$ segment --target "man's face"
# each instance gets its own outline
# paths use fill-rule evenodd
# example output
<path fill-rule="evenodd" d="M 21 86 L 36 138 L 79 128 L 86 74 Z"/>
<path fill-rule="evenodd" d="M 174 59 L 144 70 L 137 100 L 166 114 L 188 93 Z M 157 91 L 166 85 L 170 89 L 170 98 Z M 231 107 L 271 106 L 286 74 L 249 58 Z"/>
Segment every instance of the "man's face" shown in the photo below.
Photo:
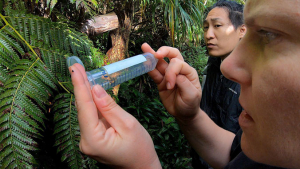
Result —
<path fill-rule="evenodd" d="M 223 8 L 216 7 L 211 10 L 208 14 L 203 24 L 204 36 L 206 45 L 210 56 L 219 57 L 223 59 L 233 50 L 239 41 L 240 37 L 240 27 L 239 29 L 235 29 L 229 18 L 229 14 L 227 10 Z"/>
<path fill-rule="evenodd" d="M 245 7 L 244 14 L 245 22 L 247 29 L 247 33 L 235 49 L 223 62 L 221 66 L 221 70 L 226 77 L 237 82 L 241 85 L 241 91 L 239 101 L 244 109 L 239 118 L 239 123 L 244 132 L 242 136 L 241 145 L 244 152 L 247 156 L 256 161 L 267 164 L 290 168 L 299 168 L 300 164 L 300 69 L 300 0 L 248 0 Z"/>

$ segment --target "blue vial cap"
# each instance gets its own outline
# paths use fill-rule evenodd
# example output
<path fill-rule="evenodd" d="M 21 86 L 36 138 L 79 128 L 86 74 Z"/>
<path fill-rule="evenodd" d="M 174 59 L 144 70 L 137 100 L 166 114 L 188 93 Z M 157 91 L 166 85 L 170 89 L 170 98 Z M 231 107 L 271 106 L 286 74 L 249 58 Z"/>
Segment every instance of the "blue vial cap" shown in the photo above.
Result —
<path fill-rule="evenodd" d="M 84 68 L 84 66 L 82 62 L 79 58 L 75 56 L 70 56 L 72 57 L 68 57 L 67 60 L 67 66 L 69 67 L 76 63 L 78 63 L 82 65 Z"/>

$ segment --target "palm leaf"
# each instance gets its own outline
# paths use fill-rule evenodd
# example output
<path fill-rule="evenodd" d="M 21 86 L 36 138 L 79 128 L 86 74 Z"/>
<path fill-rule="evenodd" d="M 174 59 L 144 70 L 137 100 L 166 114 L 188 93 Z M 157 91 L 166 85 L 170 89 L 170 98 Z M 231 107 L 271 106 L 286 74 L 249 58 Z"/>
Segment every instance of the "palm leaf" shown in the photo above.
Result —
<path fill-rule="evenodd" d="M 170 32 L 173 43 L 174 45 L 175 41 L 185 41 L 186 39 L 197 42 L 201 39 L 197 37 L 201 35 L 201 33 L 197 36 L 196 36 L 199 31 L 200 29 L 201 31 L 202 16 L 203 4 L 200 2 L 196 0 L 185 1 L 173 0 L 162 0 L 163 7 L 164 11 L 164 18 L 166 19 L 166 23 Z"/>

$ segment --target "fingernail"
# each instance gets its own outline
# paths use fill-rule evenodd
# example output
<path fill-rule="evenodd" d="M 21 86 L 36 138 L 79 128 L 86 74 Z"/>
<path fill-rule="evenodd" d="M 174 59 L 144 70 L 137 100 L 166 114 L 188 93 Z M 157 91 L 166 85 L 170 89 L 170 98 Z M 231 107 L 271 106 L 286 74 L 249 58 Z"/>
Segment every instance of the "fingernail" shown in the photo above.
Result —
<path fill-rule="evenodd" d="M 99 85 L 95 85 L 93 88 L 94 94 L 95 92 L 96 97 L 101 98 L 105 97 L 107 94 L 105 90 Z"/>
<path fill-rule="evenodd" d="M 171 85 L 170 82 L 167 82 L 167 89 L 171 89 Z"/>

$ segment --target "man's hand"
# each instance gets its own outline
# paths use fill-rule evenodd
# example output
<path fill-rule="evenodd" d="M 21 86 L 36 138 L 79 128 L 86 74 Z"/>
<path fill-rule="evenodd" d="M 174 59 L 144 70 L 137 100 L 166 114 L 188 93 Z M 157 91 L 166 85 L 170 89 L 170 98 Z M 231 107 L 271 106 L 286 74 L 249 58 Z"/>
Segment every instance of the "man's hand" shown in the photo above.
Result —
<path fill-rule="evenodd" d="M 196 150 L 199 155 L 214 168 L 224 168 L 230 160 L 230 148 L 235 135 L 234 134 L 219 127 L 209 118 L 205 112 L 200 109 L 201 93 L 202 93 L 198 75 L 195 69 L 185 63 L 178 49 L 167 47 L 162 47 L 156 52 L 147 44 L 142 44 L 142 51 L 154 54 L 156 58 L 160 59 L 155 69 L 149 73 L 149 74 L 157 85 L 162 102 L 169 113 L 175 117 L 182 131 L 192 147 Z M 170 60 L 169 64 L 162 59 L 166 56 Z"/>
<path fill-rule="evenodd" d="M 83 153 L 88 155 L 100 162 L 107 164 L 113 167 L 122 168 L 161 168 L 159 160 L 155 151 L 152 139 L 147 132 L 135 118 L 124 110 L 118 105 L 115 102 L 106 92 L 102 87 L 98 85 L 94 86 L 92 92 L 84 69 L 80 64 L 75 64 L 69 68 L 72 78 L 72 82 L 74 86 L 74 90 L 76 102 L 76 106 L 78 111 L 78 118 L 81 134 L 80 145 L 80 149 Z"/>
<path fill-rule="evenodd" d="M 192 119 L 198 113 L 200 109 L 201 93 L 202 93 L 198 75 L 195 69 L 188 65 L 184 60 L 178 49 L 170 47 L 162 47 L 156 52 L 146 43 L 142 45 L 142 51 L 147 52 L 154 54 L 157 59 L 159 59 L 156 67 L 153 71 L 149 72 L 149 74 L 157 85 L 161 99 L 164 105 L 168 112 L 179 120 L 185 120 Z M 171 61 L 168 63 L 162 59 L 166 57 Z"/>

